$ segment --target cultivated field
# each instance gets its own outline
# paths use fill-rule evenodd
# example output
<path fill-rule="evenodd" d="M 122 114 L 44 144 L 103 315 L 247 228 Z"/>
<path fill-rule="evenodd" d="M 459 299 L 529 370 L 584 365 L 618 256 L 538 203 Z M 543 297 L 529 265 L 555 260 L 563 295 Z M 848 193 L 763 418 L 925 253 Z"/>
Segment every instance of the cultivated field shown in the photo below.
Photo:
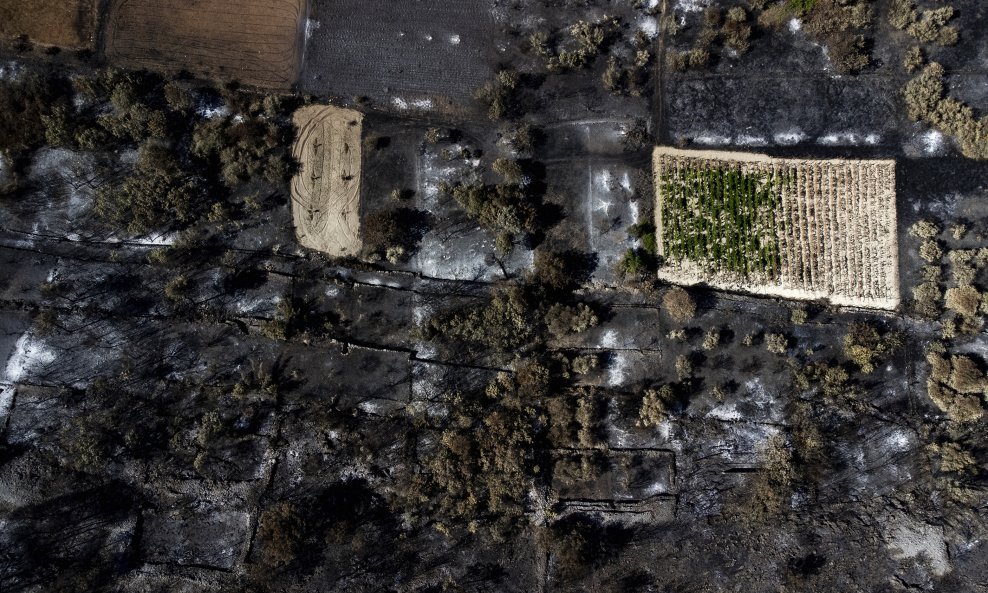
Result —
<path fill-rule="evenodd" d="M 122 66 L 170 71 L 186 70 L 200 76 L 235 80 L 258 87 L 282 89 L 290 87 L 297 78 L 304 46 L 303 38 L 307 4 L 305 0 L 250 0 L 234 3 L 221 0 L 114 0 L 110 8 L 105 35 L 105 51 L 110 60 Z"/>
<path fill-rule="evenodd" d="M 294 116 L 294 122 L 299 131 L 292 153 L 301 164 L 300 172 L 293 179 L 291 189 L 293 218 L 299 241 L 306 247 L 322 251 L 334 256 L 357 255 L 361 249 L 359 214 L 361 174 L 361 148 L 362 116 L 359 112 L 327 106 L 308 106 L 297 111 Z"/>
<path fill-rule="evenodd" d="M 763 155 L 708 151 L 689 151 L 659 147 L 653 152 L 657 199 L 656 222 L 659 254 L 664 260 L 659 277 L 682 285 L 702 283 L 719 288 L 802 299 L 825 299 L 840 305 L 892 309 L 899 305 L 898 255 L 896 250 L 895 161 L 775 159 Z"/>
<path fill-rule="evenodd" d="M 0 0 L 0 36 L 7 37 L 26 35 L 35 43 L 71 48 L 81 48 L 91 45 L 95 24 L 95 0 Z"/>

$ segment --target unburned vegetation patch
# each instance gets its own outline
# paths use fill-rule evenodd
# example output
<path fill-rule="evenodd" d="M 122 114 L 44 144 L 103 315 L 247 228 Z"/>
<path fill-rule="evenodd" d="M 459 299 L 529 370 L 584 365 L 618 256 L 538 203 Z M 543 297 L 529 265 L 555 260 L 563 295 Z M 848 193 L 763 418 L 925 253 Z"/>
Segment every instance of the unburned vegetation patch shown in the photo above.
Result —
<path fill-rule="evenodd" d="M 768 294 L 800 299 L 827 299 L 837 304 L 893 310 L 899 304 L 895 200 L 895 162 L 887 161 L 779 159 L 754 154 L 657 148 L 653 157 L 657 198 L 656 225 L 659 255 L 665 260 L 658 276 L 669 281 L 686 284 L 706 283 L 717 288 Z"/>

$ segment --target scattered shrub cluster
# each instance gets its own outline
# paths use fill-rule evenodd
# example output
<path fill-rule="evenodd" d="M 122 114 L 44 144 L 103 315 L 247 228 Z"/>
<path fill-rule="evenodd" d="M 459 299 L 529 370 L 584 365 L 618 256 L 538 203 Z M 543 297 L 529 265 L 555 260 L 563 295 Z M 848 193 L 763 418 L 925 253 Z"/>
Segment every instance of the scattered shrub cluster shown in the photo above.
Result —
<path fill-rule="evenodd" d="M 96 193 L 94 207 L 97 214 L 115 226 L 125 229 L 131 234 L 140 235 L 173 223 L 186 224 L 193 222 L 203 214 L 205 190 L 202 179 L 189 174 L 180 165 L 177 157 L 171 149 L 164 145 L 150 141 L 142 145 L 138 160 L 132 172 L 119 183 L 103 187 Z"/>
<path fill-rule="evenodd" d="M 959 39 L 959 31 L 954 27 L 947 24 L 955 15 L 954 7 L 948 6 L 920 11 L 916 9 L 914 0 L 893 0 L 889 12 L 889 22 L 895 27 L 905 31 L 920 42 L 927 43 L 934 43 L 944 46 L 955 45 Z"/>
<path fill-rule="evenodd" d="M 521 80 L 520 74 L 516 70 L 505 69 L 499 71 L 494 79 L 486 82 L 474 92 L 474 98 L 485 106 L 490 120 L 495 121 L 508 117 L 514 114 L 516 107 L 515 97 Z"/>
<path fill-rule="evenodd" d="M 715 44 L 719 42 L 726 48 L 737 53 L 745 53 L 750 47 L 753 34 L 752 20 L 765 30 L 781 29 L 793 18 L 800 19 L 807 34 L 827 47 L 829 57 L 839 73 L 856 73 L 870 63 L 868 37 L 872 28 L 872 12 L 869 0 L 749 0 L 750 14 L 741 6 L 735 6 L 724 12 L 718 7 L 711 7 L 706 10 L 702 27 L 692 48 L 684 51 L 673 51 L 668 54 L 669 67 L 675 70 L 697 69 L 706 67 L 714 54 Z"/>
<path fill-rule="evenodd" d="M 843 351 L 845 356 L 859 367 L 862 373 L 869 374 L 875 370 L 875 365 L 884 360 L 902 344 L 902 336 L 897 333 L 882 335 L 876 328 L 869 324 L 856 322 L 851 325 L 843 339 Z"/>
<path fill-rule="evenodd" d="M 545 67 L 551 72 L 560 72 L 570 69 L 578 69 L 587 67 L 604 51 L 618 30 L 620 23 L 615 17 L 603 17 L 593 22 L 580 20 L 567 28 L 565 36 L 555 36 L 543 31 L 536 31 L 529 36 L 529 45 L 533 52 L 545 59 Z"/>
<path fill-rule="evenodd" d="M 429 216 L 427 212 L 405 207 L 395 207 L 374 211 L 367 214 L 361 224 L 361 235 L 365 250 L 374 256 L 383 257 L 392 263 L 397 263 L 406 259 L 414 252 L 428 228 Z"/>
<path fill-rule="evenodd" d="M 702 27 L 692 48 L 685 51 L 672 51 L 667 54 L 668 66 L 674 70 L 701 69 L 707 66 L 715 49 L 718 44 L 729 50 L 738 54 L 746 53 L 750 48 L 750 42 L 753 32 L 748 12 L 741 6 L 735 6 L 725 11 L 718 7 L 713 6 L 706 9 Z"/>
<path fill-rule="evenodd" d="M 958 355 L 948 356 L 945 347 L 939 343 L 935 343 L 927 352 L 927 361 L 930 365 L 931 369 L 927 383 L 928 395 L 937 407 L 948 414 L 952 420 L 959 422 L 970 422 L 980 419 L 984 413 L 982 401 L 988 383 L 982 370 L 982 364 L 969 355 Z"/>

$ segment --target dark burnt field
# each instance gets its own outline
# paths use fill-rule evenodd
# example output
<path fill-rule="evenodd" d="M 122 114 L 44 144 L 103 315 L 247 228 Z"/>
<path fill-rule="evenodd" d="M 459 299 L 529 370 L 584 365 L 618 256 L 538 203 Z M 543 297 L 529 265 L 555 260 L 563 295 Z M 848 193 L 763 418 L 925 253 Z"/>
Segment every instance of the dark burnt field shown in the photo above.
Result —
<path fill-rule="evenodd" d="M 201 591 L 574 592 L 988 591 L 988 460 L 986 299 L 988 292 L 988 164 L 965 157 L 950 136 L 909 118 L 903 87 L 922 71 L 906 72 L 903 55 L 914 45 L 945 68 L 946 90 L 983 118 L 988 108 L 984 7 L 976 0 L 953 0 L 957 44 L 921 43 L 890 24 L 891 0 L 869 1 L 871 24 L 843 33 L 864 36 L 869 62 L 853 73 L 838 72 L 834 41 L 810 32 L 813 13 L 780 12 L 771 28 L 757 19 L 772 3 L 701 0 L 532 0 L 372 2 L 313 0 L 296 91 L 277 95 L 189 76 L 105 74 L 106 56 L 33 49 L 15 41 L 0 54 L 0 87 L 36 97 L 0 114 L 0 476 L 0 591 Z M 651 148 L 656 144 L 818 158 L 897 159 L 897 234 L 902 306 L 888 313 L 662 284 L 655 280 Z M 312 100 L 364 111 L 361 207 L 364 253 L 341 260 L 301 248 L 295 236 L 288 189 L 292 110 Z M 677 64 L 674 56 L 705 46 L 710 54 L 702 67 Z M 62 80 L 44 92 L 19 85 L 36 74 Z M 743 52 L 728 45 L 742 26 L 752 27 Z"/>
<path fill-rule="evenodd" d="M 358 0 L 330 1 L 316 0 L 312 5 L 309 20 L 305 61 L 298 86 L 304 91 L 347 98 L 365 96 L 392 108 L 422 110 L 426 100 L 439 106 L 448 101 L 468 103 L 474 90 L 492 74 L 497 54 L 494 37 L 494 22 L 489 0 L 477 0 L 438 2 L 401 2 L 394 0 L 367 2 Z"/>

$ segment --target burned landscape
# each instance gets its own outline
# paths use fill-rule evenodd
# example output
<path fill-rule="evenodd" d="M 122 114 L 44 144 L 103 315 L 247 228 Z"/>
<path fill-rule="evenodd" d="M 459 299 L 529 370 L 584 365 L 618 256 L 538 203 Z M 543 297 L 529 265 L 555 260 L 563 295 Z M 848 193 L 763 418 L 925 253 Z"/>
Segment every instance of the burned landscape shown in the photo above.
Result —
<path fill-rule="evenodd" d="M 215 2 L 116 0 L 93 5 L 93 31 L 56 35 L 51 11 L 0 21 L 0 545 L 0 591 L 366 591 L 425 592 L 988 591 L 988 336 L 988 96 L 985 91 L 988 9 L 975 0 L 557 0 Z M 798 282 L 803 295 L 774 290 Z"/>

